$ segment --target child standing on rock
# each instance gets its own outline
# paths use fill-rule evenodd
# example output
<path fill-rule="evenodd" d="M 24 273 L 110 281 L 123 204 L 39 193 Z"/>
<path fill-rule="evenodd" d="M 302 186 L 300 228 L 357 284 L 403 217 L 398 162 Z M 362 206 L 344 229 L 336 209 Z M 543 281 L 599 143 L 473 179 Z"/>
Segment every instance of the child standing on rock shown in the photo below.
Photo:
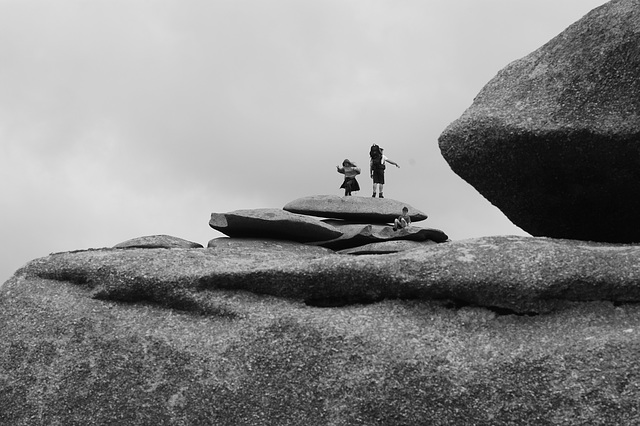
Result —
<path fill-rule="evenodd" d="M 398 164 L 391 160 L 383 154 L 383 149 L 376 144 L 373 144 L 370 150 L 370 174 L 373 181 L 373 193 L 372 197 L 376 197 L 376 192 L 378 192 L 380 198 L 384 198 L 383 193 L 383 186 L 385 182 L 384 175 L 385 167 L 386 169 L 385 163 L 389 163 L 394 165 L 399 168 Z"/>
<path fill-rule="evenodd" d="M 342 167 L 336 166 L 338 172 L 345 175 L 344 181 L 340 187 L 345 190 L 345 196 L 351 196 L 353 191 L 359 191 L 360 189 L 359 184 L 356 179 L 356 176 L 361 173 L 361 169 L 354 163 L 347 159 L 345 159 L 342 164 Z"/>

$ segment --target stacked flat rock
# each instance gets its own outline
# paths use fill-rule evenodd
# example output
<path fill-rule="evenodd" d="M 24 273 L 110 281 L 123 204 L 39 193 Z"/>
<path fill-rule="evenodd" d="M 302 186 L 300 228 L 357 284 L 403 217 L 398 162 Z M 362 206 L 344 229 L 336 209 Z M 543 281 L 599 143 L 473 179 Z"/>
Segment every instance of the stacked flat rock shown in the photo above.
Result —
<path fill-rule="evenodd" d="M 341 230 L 343 235 L 335 239 L 315 243 L 321 246 L 340 251 L 379 243 L 395 241 L 407 241 L 432 243 L 431 242 L 441 243 L 448 240 L 448 236 L 440 230 L 413 226 L 395 231 L 390 225 L 372 224 L 359 224 L 329 219 L 323 221 Z M 350 254 L 358 254 L 355 251 Z M 397 246 L 398 249 L 403 246 Z"/>
<path fill-rule="evenodd" d="M 415 248 L 416 245 L 438 243 L 448 241 L 448 236 L 440 230 L 414 226 L 394 231 L 389 223 L 401 214 L 403 207 L 408 208 L 412 222 L 417 222 L 427 219 L 426 214 L 407 204 L 396 200 L 325 195 L 297 199 L 289 203 L 282 209 L 268 209 L 240 210 L 227 213 L 213 213 L 208 225 L 231 238 L 253 240 L 246 246 L 252 246 L 256 239 L 282 240 L 300 242 L 350 254 L 390 253 Z M 377 248 L 375 244 L 395 241 L 413 242 L 410 244 L 387 244 L 383 247 Z M 224 243 L 216 240 L 209 241 L 209 247 L 214 247 Z M 362 251 L 356 249 L 366 246 Z"/>
<path fill-rule="evenodd" d="M 388 198 L 383 199 L 370 197 L 346 197 L 331 195 L 316 195 L 297 199 L 285 205 L 283 209 L 290 212 L 318 217 L 339 219 L 367 223 L 391 223 L 397 218 L 404 207 L 408 208 L 408 213 L 413 223 L 424 220 L 429 216 L 408 204 Z"/>
<path fill-rule="evenodd" d="M 329 225 L 310 217 L 292 213 L 279 209 L 262 208 L 264 209 L 238 210 L 227 213 L 212 213 L 209 225 L 214 229 L 230 237 L 280 239 L 301 242 L 308 242 L 333 239 L 341 236 L 342 232 Z"/>

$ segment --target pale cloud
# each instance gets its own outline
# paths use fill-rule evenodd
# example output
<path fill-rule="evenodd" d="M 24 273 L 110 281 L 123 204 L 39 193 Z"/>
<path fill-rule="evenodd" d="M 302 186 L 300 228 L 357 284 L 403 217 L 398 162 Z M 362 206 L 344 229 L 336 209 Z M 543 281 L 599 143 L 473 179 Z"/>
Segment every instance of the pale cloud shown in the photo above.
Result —
<path fill-rule="evenodd" d="M 300 196 L 339 192 L 340 179 L 334 165 L 348 157 L 366 167 L 369 144 L 377 141 L 402 168 L 389 171 L 386 193 L 426 211 L 431 218 L 424 225 L 444 230 L 454 239 L 506 233 L 522 233 L 476 191 L 451 172 L 436 146 L 439 133 L 468 107 L 481 87 L 508 63 L 536 49 L 604 0 L 543 0 L 535 3 L 506 0 L 365 0 L 289 1 L 225 0 L 202 1 L 68 0 L 59 2 L 0 0 L 0 196 L 4 200 L 0 281 L 30 259 L 56 251 L 107 246 L 141 235 L 166 233 L 204 243 L 218 234 L 207 226 L 210 213 L 246 208 L 278 207 Z M 362 195 L 369 196 L 370 179 L 361 177 Z"/>

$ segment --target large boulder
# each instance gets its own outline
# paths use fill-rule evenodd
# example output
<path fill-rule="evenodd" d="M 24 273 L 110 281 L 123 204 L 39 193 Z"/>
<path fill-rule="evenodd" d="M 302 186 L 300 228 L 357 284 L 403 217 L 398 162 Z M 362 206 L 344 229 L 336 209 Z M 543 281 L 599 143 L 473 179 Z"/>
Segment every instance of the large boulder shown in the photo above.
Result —
<path fill-rule="evenodd" d="M 455 173 L 465 179 L 518 226 L 533 235 L 610 242 L 640 242 L 640 229 L 637 225 L 637 213 L 640 209 L 640 2 L 636 0 L 614 0 L 594 10 L 536 51 L 504 68 L 480 92 L 469 109 L 443 132 L 438 141 L 442 154 Z"/>
<path fill-rule="evenodd" d="M 321 241 L 337 238 L 343 234 L 335 228 L 324 223 L 318 219 L 303 215 L 291 213 L 281 209 L 262 208 L 262 209 L 241 210 L 225 213 L 212 213 L 209 223 L 210 227 L 230 237 L 277 239 L 301 242 Z"/>
<path fill-rule="evenodd" d="M 402 212 L 403 207 L 407 207 L 410 216 L 413 222 L 425 220 L 429 216 L 408 204 L 403 202 L 387 198 L 382 199 L 370 197 L 323 195 L 317 195 L 296 199 L 286 204 L 283 209 L 290 212 L 318 217 L 340 219 L 365 223 L 386 223 L 393 222 Z"/>
<path fill-rule="evenodd" d="M 640 294 L 639 248 L 534 238 L 494 237 L 435 245 L 397 255 L 349 256 L 305 252 L 297 254 L 289 244 L 267 243 L 250 252 L 241 244 L 199 249 L 107 249 L 60 253 L 31 261 L 0 288 L 0 425 L 84 424 L 391 425 L 640 424 L 639 351 L 640 305 L 591 301 L 603 298 L 637 301 Z M 322 308 L 306 306 L 298 296 L 340 294 L 343 290 L 379 292 L 386 287 L 385 293 L 406 297 L 364 305 Z M 511 298 L 510 307 L 535 299 L 564 299 L 553 311 L 538 315 L 514 315 L 491 306 Z M 467 305 L 463 302 L 488 303 L 489 308 Z M 286 299 L 252 292 L 280 294 Z M 453 299 L 430 300 L 449 295 Z"/>

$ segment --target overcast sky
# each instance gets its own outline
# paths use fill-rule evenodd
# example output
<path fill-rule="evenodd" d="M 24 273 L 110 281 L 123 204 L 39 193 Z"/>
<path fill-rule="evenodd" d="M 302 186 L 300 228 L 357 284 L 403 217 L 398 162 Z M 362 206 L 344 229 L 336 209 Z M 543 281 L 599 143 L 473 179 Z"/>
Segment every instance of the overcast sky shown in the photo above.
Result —
<path fill-rule="evenodd" d="M 455 240 L 490 235 L 527 235 L 452 171 L 441 156 L 436 141 L 443 129 L 462 114 L 482 87 L 504 66 L 541 46 L 605 0 L 156 0 L 94 0 L 60 1 L 0 0 L 0 239 L 0 283 L 28 261 L 54 252 L 111 246 L 137 236 L 167 234 L 204 244 L 221 235 L 207 226 L 211 213 L 266 207 L 278 208 L 299 197 L 321 194 L 340 194 L 341 176 L 334 169 L 345 157 L 367 168 L 369 145 L 377 142 L 401 168 L 389 167 L 384 196 L 405 202 L 429 214 L 429 219 L 416 225 L 441 229 Z M 371 196 L 371 181 L 365 171 L 358 196 Z"/>

